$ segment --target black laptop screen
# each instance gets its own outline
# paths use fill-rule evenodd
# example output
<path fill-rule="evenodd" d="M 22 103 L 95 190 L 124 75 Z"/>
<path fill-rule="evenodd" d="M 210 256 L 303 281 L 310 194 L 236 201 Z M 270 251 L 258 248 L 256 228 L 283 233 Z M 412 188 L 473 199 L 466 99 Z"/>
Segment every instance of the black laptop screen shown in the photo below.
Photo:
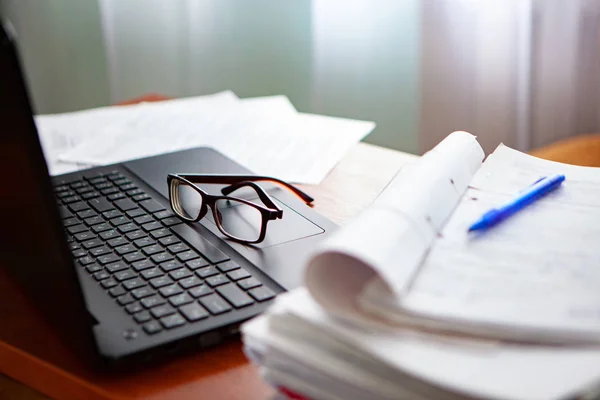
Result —
<path fill-rule="evenodd" d="M 51 183 L 38 138 L 16 49 L 7 25 L 0 24 L 0 140 L 0 169 L 2 176 L 0 206 L 1 267 L 0 276 L 0 312 L 3 317 L 0 326 L 0 340 L 19 348 L 34 344 L 33 348 L 23 348 L 27 351 L 41 353 L 36 355 L 46 358 L 53 351 L 38 344 L 44 341 L 43 332 L 29 332 L 31 324 L 8 319 L 19 307 L 14 302 L 26 299 L 64 339 L 68 340 L 70 347 L 77 346 L 77 351 L 91 351 L 92 336 L 76 274 L 70 259 L 62 225 L 54 199 Z M 20 296 L 14 297 L 15 291 L 6 287 L 18 287 Z"/>

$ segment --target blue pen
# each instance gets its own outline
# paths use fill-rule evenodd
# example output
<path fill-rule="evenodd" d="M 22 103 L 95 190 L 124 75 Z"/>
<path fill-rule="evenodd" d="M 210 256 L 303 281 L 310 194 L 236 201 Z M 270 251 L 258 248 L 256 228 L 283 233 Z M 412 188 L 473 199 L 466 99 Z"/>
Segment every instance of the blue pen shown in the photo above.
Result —
<path fill-rule="evenodd" d="M 488 229 L 507 218 L 528 205 L 534 202 L 553 190 L 559 187 L 565 179 L 565 175 L 555 175 L 543 178 L 537 181 L 518 195 L 515 199 L 500 207 L 492 209 L 484 214 L 480 219 L 470 226 L 469 232 Z"/>

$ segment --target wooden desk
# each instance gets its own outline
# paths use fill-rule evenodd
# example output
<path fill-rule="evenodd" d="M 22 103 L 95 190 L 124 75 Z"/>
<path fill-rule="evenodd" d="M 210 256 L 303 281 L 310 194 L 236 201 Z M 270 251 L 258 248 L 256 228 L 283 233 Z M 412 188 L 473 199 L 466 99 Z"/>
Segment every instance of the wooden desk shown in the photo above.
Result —
<path fill-rule="evenodd" d="M 65 351 L 62 370 L 44 363 L 0 342 L 0 373 L 0 395 L 0 399 L 22 399 L 33 400 L 48 399 L 42 393 L 52 398 L 69 399 L 152 399 L 159 400 L 178 399 L 265 399 L 271 397 L 274 391 L 262 382 L 255 368 L 250 365 L 242 353 L 240 340 L 238 340 L 199 353 L 177 359 L 169 363 L 134 374 L 115 377 L 105 377 L 84 369 L 78 360 Z M 301 185 L 303 189 L 315 198 L 315 209 L 337 223 L 342 224 L 372 202 L 400 168 L 416 156 L 361 143 L 351 150 L 319 186 Z M 60 347 L 49 332 L 47 345 Z"/>

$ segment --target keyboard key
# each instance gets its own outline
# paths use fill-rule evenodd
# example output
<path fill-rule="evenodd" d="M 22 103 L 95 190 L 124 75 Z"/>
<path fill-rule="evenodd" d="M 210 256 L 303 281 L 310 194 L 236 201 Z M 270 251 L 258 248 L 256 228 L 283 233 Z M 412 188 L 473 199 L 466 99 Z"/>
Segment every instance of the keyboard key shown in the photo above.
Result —
<path fill-rule="evenodd" d="M 198 301 L 211 313 L 216 315 L 232 310 L 232 306 L 228 303 L 221 297 L 215 293 L 210 295 L 201 297 Z"/>
<path fill-rule="evenodd" d="M 134 221 L 138 224 L 145 224 L 150 222 L 154 222 L 154 220 L 150 215 L 146 214 L 140 216 L 135 218 Z"/>
<path fill-rule="evenodd" d="M 229 260 L 229 257 L 201 236 L 195 230 L 184 224 L 180 224 L 172 227 L 170 229 L 186 242 L 196 249 L 208 260 L 213 263 L 217 263 Z"/>
<path fill-rule="evenodd" d="M 114 202 L 115 206 L 121 210 L 122 211 L 126 211 L 131 210 L 135 208 L 137 208 L 137 206 L 133 201 L 128 198 L 123 198 L 125 199 L 121 199 Z"/>
<path fill-rule="evenodd" d="M 203 284 L 203 285 L 195 287 L 192 289 L 190 289 L 188 293 L 192 296 L 196 298 L 210 294 L 211 294 L 215 291 L 208 286 Z"/>
<path fill-rule="evenodd" d="M 143 210 L 139 208 L 135 208 L 135 209 L 130 210 L 126 213 L 130 218 L 134 218 L 145 214 L 146 212 Z"/>
<path fill-rule="evenodd" d="M 127 217 L 123 216 L 119 216 L 121 217 L 114 218 L 110 220 L 110 223 L 115 226 L 117 226 L 125 224 L 131 222 L 131 220 Z"/>
<path fill-rule="evenodd" d="M 151 236 L 156 239 L 163 238 L 163 237 L 171 235 L 171 232 L 167 229 L 158 229 L 151 232 L 150 233 Z"/>
<path fill-rule="evenodd" d="M 97 184 L 105 182 L 107 182 L 107 178 L 103 176 L 96 176 L 98 177 L 94 177 L 90 179 L 89 178 L 89 182 L 93 184 Z"/>
<path fill-rule="evenodd" d="M 120 246 L 116 248 L 115 247 L 115 251 L 120 255 L 124 255 L 138 250 L 137 249 L 134 245 L 130 244 L 125 244 L 127 245 Z"/>
<path fill-rule="evenodd" d="M 131 181 L 124 177 L 117 179 L 113 181 L 113 183 L 120 186 L 130 184 L 131 182 Z"/>
<path fill-rule="evenodd" d="M 168 304 L 164 304 L 164 305 L 157 306 L 151 309 L 151 314 L 156 318 L 160 318 L 168 315 L 176 313 L 176 309 L 172 307 L 172 306 Z"/>
<path fill-rule="evenodd" d="M 149 287 L 143 287 L 132 290 L 131 293 L 136 299 L 140 299 L 154 295 L 156 292 L 152 289 Z"/>
<path fill-rule="evenodd" d="M 111 225 L 105 222 L 91 227 L 94 232 L 98 233 L 112 229 Z"/>
<path fill-rule="evenodd" d="M 140 271 L 154 267 L 154 264 L 149 260 L 145 259 L 145 260 L 138 261 L 133 263 L 132 266 L 133 269 L 137 271 Z"/>
<path fill-rule="evenodd" d="M 141 311 L 134 315 L 134 320 L 139 323 L 143 323 L 151 320 L 152 318 L 149 312 L 147 311 Z"/>
<path fill-rule="evenodd" d="M 183 252 L 179 253 L 176 255 L 177 259 L 178 259 L 183 262 L 194 259 L 199 257 L 199 255 L 193 251 L 191 250 L 190 250 Z"/>
<path fill-rule="evenodd" d="M 152 269 L 147 269 L 141 272 L 142 277 L 148 280 L 157 277 L 164 275 L 163 271 L 158 268 L 150 268 Z"/>
<path fill-rule="evenodd" d="M 112 172 L 108 174 L 107 173 L 107 178 L 112 181 L 118 180 L 119 179 L 123 179 L 125 178 L 120 171 L 116 170 Z"/>
<path fill-rule="evenodd" d="M 66 228 L 69 233 L 73 235 L 87 230 L 87 228 L 82 224 L 77 224 L 79 225 L 74 225 Z"/>
<path fill-rule="evenodd" d="M 72 182 L 70 185 L 71 188 L 75 188 L 75 189 L 83 187 L 88 185 L 88 184 L 81 180 L 79 180 Z"/>
<path fill-rule="evenodd" d="M 111 211 L 107 211 L 102 214 L 105 218 L 110 220 L 111 219 L 119 217 L 123 215 L 120 211 L 116 210 L 109 210 Z"/>
<path fill-rule="evenodd" d="M 77 260 L 80 264 L 84 266 L 94 263 L 95 260 L 91 257 L 90 256 L 86 256 L 81 258 L 80 258 Z"/>
<path fill-rule="evenodd" d="M 171 253 L 175 254 L 186 251 L 190 250 L 189 246 L 183 243 L 178 243 L 176 244 L 171 245 L 167 248 Z"/>
<path fill-rule="evenodd" d="M 107 198 L 111 201 L 115 201 L 121 199 L 126 198 L 126 195 L 122 193 L 119 192 L 108 195 Z"/>
<path fill-rule="evenodd" d="M 95 234 L 89 231 L 85 231 L 74 235 L 75 239 L 76 239 L 81 242 L 82 241 L 86 241 L 95 238 Z"/>
<path fill-rule="evenodd" d="M 116 230 L 112 229 L 111 230 L 105 231 L 99 234 L 99 235 L 102 239 L 107 240 L 117 237 L 120 235 Z"/>
<path fill-rule="evenodd" d="M 181 264 L 174 260 L 172 260 L 160 264 L 161 269 L 166 272 L 169 272 L 173 270 L 178 269 L 182 267 L 182 264 Z"/>
<path fill-rule="evenodd" d="M 272 298 L 275 297 L 275 293 L 271 290 L 265 286 L 261 286 L 250 290 L 247 292 L 258 301 L 261 302 Z"/>
<path fill-rule="evenodd" d="M 68 245 L 70 250 L 74 250 L 82 248 L 80 244 L 73 241 L 71 241 Z"/>
<path fill-rule="evenodd" d="M 239 287 L 234 284 L 230 283 L 230 284 L 223 285 L 216 288 L 217 292 L 236 308 L 241 308 L 249 305 L 254 303 L 254 300 L 243 291 Z"/>
<path fill-rule="evenodd" d="M 138 277 L 136 273 L 132 270 L 128 269 L 126 270 L 120 271 L 114 274 L 113 277 L 119 281 L 124 281 L 130 279 L 136 278 Z"/>
<path fill-rule="evenodd" d="M 127 294 L 120 296 L 117 298 L 117 302 L 121 305 L 123 306 L 131 303 L 134 302 L 134 298 L 128 293 Z"/>
<path fill-rule="evenodd" d="M 89 209 L 86 210 L 82 211 L 81 211 L 76 214 L 82 219 L 85 219 L 99 215 L 93 210 Z"/>
<path fill-rule="evenodd" d="M 186 278 L 185 278 L 179 281 L 179 285 L 184 288 L 187 289 L 196 286 L 200 285 L 202 282 L 198 277 L 194 276 Z"/>
<path fill-rule="evenodd" d="M 68 218 L 63 220 L 63 226 L 66 227 L 72 226 L 80 223 L 78 219 L 76 218 Z"/>
<path fill-rule="evenodd" d="M 130 314 L 134 314 L 143 311 L 143 309 L 139 302 L 135 302 L 130 304 L 125 307 L 126 311 Z"/>
<path fill-rule="evenodd" d="M 143 328 L 146 333 L 150 335 L 155 334 L 161 331 L 163 329 L 158 321 L 152 321 L 143 325 Z"/>
<path fill-rule="evenodd" d="M 160 239 L 159 238 L 159 242 L 164 246 L 168 246 L 181 241 L 176 237 L 171 235 L 171 236 L 164 237 Z"/>
<path fill-rule="evenodd" d="M 128 290 L 132 290 L 143 286 L 146 284 L 144 280 L 143 279 L 138 277 L 139 278 L 130 279 L 123 282 L 123 287 L 124 287 Z"/>
<path fill-rule="evenodd" d="M 141 253 L 142 252 L 136 251 L 126 255 L 123 257 L 127 262 L 132 263 L 146 258 L 146 256 Z"/>
<path fill-rule="evenodd" d="M 78 258 L 87 256 L 87 252 L 83 249 L 76 249 L 72 251 L 72 255 L 74 258 Z"/>
<path fill-rule="evenodd" d="M 63 203 L 67 204 L 76 202 L 82 199 L 78 196 L 69 196 L 61 199 Z M 76 211 L 78 210 L 73 210 Z"/>
<path fill-rule="evenodd" d="M 66 185 L 62 185 L 54 187 L 54 191 L 57 192 L 67 191 L 70 188 Z"/>
<path fill-rule="evenodd" d="M 90 273 L 94 273 L 99 271 L 102 270 L 102 267 L 99 265 L 95 263 L 93 264 L 91 264 L 85 267 L 89 274 Z"/>
<path fill-rule="evenodd" d="M 164 252 L 163 253 L 159 253 L 152 256 L 151 257 L 152 260 L 156 263 L 160 263 L 173 259 L 173 257 L 171 254 Z"/>
<path fill-rule="evenodd" d="M 102 270 L 104 271 L 100 271 L 94 274 L 93 275 L 93 276 L 97 281 L 101 281 L 105 279 L 110 278 L 110 274 L 106 271 Z"/>
<path fill-rule="evenodd" d="M 209 262 L 204 259 L 200 258 L 199 259 L 195 259 L 187 262 L 184 264 L 189 268 L 193 270 L 210 265 Z"/>
<path fill-rule="evenodd" d="M 98 199 L 93 199 L 88 201 L 89 205 L 98 212 L 101 213 L 109 210 L 114 209 L 114 206 L 107 200 L 103 198 L 96 198 Z"/>
<path fill-rule="evenodd" d="M 184 291 L 176 284 L 171 284 L 173 285 L 166 286 L 159 289 L 160 294 L 164 297 L 169 297 L 178 294 L 182 293 Z"/>
<path fill-rule="evenodd" d="M 126 234 L 127 238 L 132 241 L 135 240 L 142 238 L 147 236 L 148 235 L 144 232 L 140 230 L 135 230 Z"/>
<path fill-rule="evenodd" d="M 138 229 L 136 225 L 133 223 L 129 223 L 125 224 L 118 226 L 118 230 L 123 233 L 131 232 L 136 230 Z"/>
<path fill-rule="evenodd" d="M 135 197 L 138 196 L 146 196 L 148 197 L 146 198 L 150 198 L 150 196 L 148 196 L 140 189 L 134 189 L 132 190 L 126 190 L 126 194 L 130 197 L 132 197 L 136 202 Z M 144 200 L 146 199 L 142 199 L 139 201 Z M 122 189 L 124 190 L 123 187 Z"/>
<path fill-rule="evenodd" d="M 155 244 L 155 240 L 148 237 L 143 237 L 145 238 L 141 238 L 134 241 L 134 243 L 137 247 L 142 248 L 151 245 Z"/>
<path fill-rule="evenodd" d="M 158 229 L 162 228 L 162 226 L 159 222 L 153 221 L 155 222 L 152 222 L 142 225 L 142 229 L 148 232 Z"/>
<path fill-rule="evenodd" d="M 192 272 L 184 268 L 181 268 L 170 272 L 169 275 L 172 279 L 177 280 L 189 277 L 194 274 L 192 274 Z"/>
<path fill-rule="evenodd" d="M 118 262 L 106 265 L 106 269 L 111 273 L 113 273 L 127 269 L 128 267 L 124 262 L 120 261 Z"/>
<path fill-rule="evenodd" d="M 157 306 L 159 306 L 166 303 L 166 300 L 161 297 L 157 295 L 152 296 L 144 298 L 141 300 L 141 304 L 146 308 L 148 309 Z"/>
<path fill-rule="evenodd" d="M 173 315 L 167 316 L 160 319 L 161 324 L 167 329 L 171 329 L 185 324 L 185 319 L 179 314 L 175 314 Z"/>
<path fill-rule="evenodd" d="M 107 196 L 112 194 L 119 193 L 117 188 L 113 187 L 109 187 L 105 189 L 103 189 L 100 191 L 102 195 Z M 110 198 L 109 199 L 110 201 Z"/>
<path fill-rule="evenodd" d="M 75 196 L 76 194 L 74 191 L 70 190 L 65 190 L 57 193 L 57 197 L 60 198 L 68 197 L 71 196 Z"/>
<path fill-rule="evenodd" d="M 89 249 L 103 245 L 103 241 L 97 238 L 91 240 L 83 242 L 82 244 L 84 248 Z"/>
<path fill-rule="evenodd" d="M 161 220 L 162 224 L 163 224 L 166 226 L 171 226 L 182 223 L 181 219 L 180 219 L 176 217 L 171 217 L 169 218 L 168 218 Z"/>
<path fill-rule="evenodd" d="M 169 210 L 162 210 L 164 211 L 160 211 L 153 214 L 154 217 L 160 220 L 174 216 L 175 214 Z"/>
<path fill-rule="evenodd" d="M 163 247 L 157 244 L 155 244 L 143 248 L 142 251 L 145 254 L 149 256 L 164 251 Z"/>
<path fill-rule="evenodd" d="M 205 281 L 209 286 L 214 287 L 228 283 L 229 283 L 229 281 L 225 275 L 220 274 L 207 278 Z"/>
<path fill-rule="evenodd" d="M 105 289 L 109 289 L 118 285 L 118 282 L 115 280 L 111 278 L 109 278 L 102 281 L 101 280 L 101 284 Z"/>
<path fill-rule="evenodd" d="M 85 200 L 87 200 L 99 197 L 99 194 L 95 192 L 88 192 L 90 193 L 85 193 L 81 195 L 81 198 Z"/>
<path fill-rule="evenodd" d="M 222 272 L 227 272 L 240 268 L 240 266 L 236 263 L 233 261 L 226 261 L 228 262 L 221 263 L 216 265 L 217 269 L 218 269 Z"/>
<path fill-rule="evenodd" d="M 76 192 L 81 195 L 95 191 L 93 187 L 88 185 L 85 185 L 78 188 L 76 188 Z"/>
<path fill-rule="evenodd" d="M 191 297 L 186 293 L 182 293 L 174 296 L 169 297 L 168 300 L 174 307 L 178 307 L 184 304 L 190 303 L 194 301 L 192 297 Z"/>
<path fill-rule="evenodd" d="M 119 185 L 121 190 L 124 191 L 132 190 L 133 189 L 137 189 L 137 187 L 136 185 L 132 183 L 127 183 L 129 184 L 123 184 Z"/>
<path fill-rule="evenodd" d="M 214 266 L 209 266 L 197 270 L 196 273 L 197 276 L 204 279 L 205 278 L 215 275 L 219 273 Z"/>
<path fill-rule="evenodd" d="M 113 297 L 118 297 L 125 294 L 126 292 L 126 291 L 122 286 L 118 286 L 109 290 L 109 294 Z"/>
<path fill-rule="evenodd" d="M 110 249 L 109 248 L 105 246 L 100 246 L 102 247 L 97 247 L 89 250 L 90 254 L 95 257 L 97 257 L 104 254 L 110 253 Z"/>
<path fill-rule="evenodd" d="M 128 242 L 125 238 L 121 237 L 117 237 L 108 241 L 108 245 L 114 248 L 128 244 Z"/>
<path fill-rule="evenodd" d="M 244 269 L 240 269 L 228 272 L 226 275 L 230 280 L 235 281 L 250 277 L 251 275 L 249 272 Z"/>
<path fill-rule="evenodd" d="M 170 277 L 166 276 L 160 276 L 162 277 L 155 278 L 151 280 L 150 279 L 150 283 L 154 288 L 158 288 L 173 284 L 173 280 Z"/>
<path fill-rule="evenodd" d="M 132 196 L 132 199 L 137 202 L 143 201 L 151 198 L 148 194 L 144 193 L 143 193 Z"/>
<path fill-rule="evenodd" d="M 112 184 L 107 182 L 105 178 L 105 180 L 101 182 L 92 182 L 97 189 L 100 190 L 108 188 L 113 187 Z"/>
<path fill-rule="evenodd" d="M 164 207 L 159 203 L 155 200 L 151 199 L 150 200 L 146 200 L 139 203 L 138 204 L 147 211 L 147 212 L 152 213 L 159 211 L 165 210 L 165 207 Z"/>
<path fill-rule="evenodd" d="M 193 322 L 208 317 L 209 313 L 201 306 L 197 302 L 192 304 L 188 304 L 179 308 L 179 311 L 191 322 Z"/>
<path fill-rule="evenodd" d="M 251 278 L 244 279 L 237 282 L 238 285 L 245 290 L 260 286 L 261 282 L 257 279 L 253 277 L 249 277 Z"/>
<path fill-rule="evenodd" d="M 110 253 L 112 254 L 103 255 L 99 257 L 98 257 L 97 261 L 101 264 L 104 265 L 118 261 L 120 261 L 119 257 L 117 255 Z"/>
<path fill-rule="evenodd" d="M 106 183 L 102 183 L 104 184 L 95 185 L 95 187 L 96 189 L 102 191 L 100 192 L 106 195 L 106 194 L 110 194 L 114 193 L 119 189 L 117 189 L 110 184 Z M 109 193 L 104 193 L 106 191 Z"/>
<path fill-rule="evenodd" d="M 96 216 L 85 219 L 84 222 L 89 226 L 97 225 L 103 223 L 104 221 L 105 220 L 101 217 L 97 215 Z"/>

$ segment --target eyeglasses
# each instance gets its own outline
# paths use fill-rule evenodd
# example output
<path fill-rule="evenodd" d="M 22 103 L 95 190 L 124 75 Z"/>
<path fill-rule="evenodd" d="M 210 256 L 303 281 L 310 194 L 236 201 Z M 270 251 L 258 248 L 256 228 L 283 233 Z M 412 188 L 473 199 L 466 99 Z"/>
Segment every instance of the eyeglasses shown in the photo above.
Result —
<path fill-rule="evenodd" d="M 197 222 L 205 216 L 210 208 L 216 225 L 221 232 L 230 239 L 249 244 L 261 242 L 265 239 L 267 224 L 270 220 L 281 219 L 283 215 L 283 209 L 275 203 L 265 190 L 254 182 L 261 181 L 267 181 L 279 184 L 290 190 L 308 204 L 314 201 L 312 197 L 288 183 L 272 177 L 247 175 L 179 174 L 169 174 L 167 178 L 169 189 L 169 195 L 171 207 L 176 214 L 183 219 L 192 222 Z M 222 197 L 209 194 L 195 184 L 225 184 L 230 185 L 221 189 Z M 230 194 L 247 187 L 252 190 L 251 197 L 246 194 L 243 198 L 229 196 Z M 258 204 L 253 201 L 256 197 L 265 205 Z"/>

